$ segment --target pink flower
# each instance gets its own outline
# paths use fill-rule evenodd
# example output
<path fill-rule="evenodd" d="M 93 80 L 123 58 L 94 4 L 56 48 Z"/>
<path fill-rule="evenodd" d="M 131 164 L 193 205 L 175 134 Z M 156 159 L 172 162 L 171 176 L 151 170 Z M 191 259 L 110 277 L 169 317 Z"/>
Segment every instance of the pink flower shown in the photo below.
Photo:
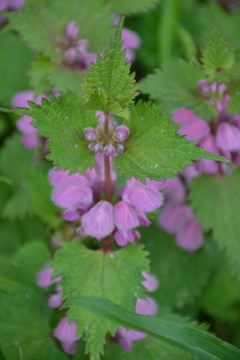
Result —
<path fill-rule="evenodd" d="M 128 62 L 132 62 L 134 60 L 135 56 L 133 50 L 137 49 L 140 45 L 141 41 L 139 36 L 134 32 L 126 28 L 123 28 L 122 31 L 122 35 L 121 39 L 123 42 L 123 44 L 122 49 L 126 49 L 126 57 L 128 61 Z"/>
<path fill-rule="evenodd" d="M 197 165 L 198 170 L 205 173 L 214 174 L 218 173 L 219 169 L 217 161 L 205 159 L 200 159 Z M 204 150 L 207 151 L 211 152 L 215 154 L 219 155 L 219 152 L 216 145 L 216 141 L 214 136 L 212 135 L 210 135 L 206 137 L 199 143 L 199 146 L 203 147 Z"/>
<path fill-rule="evenodd" d="M 125 246 L 127 243 L 128 242 L 132 243 L 140 238 L 140 234 L 138 231 L 134 230 L 124 229 L 120 229 L 122 230 L 116 230 L 114 233 L 114 238 L 116 242 L 119 246 Z"/>
<path fill-rule="evenodd" d="M 142 184 L 142 186 L 137 186 L 129 188 L 125 190 L 122 196 L 123 201 L 132 205 L 137 208 L 141 211 L 148 212 L 153 211 L 162 205 L 163 200 L 163 196 L 155 190 Z"/>
<path fill-rule="evenodd" d="M 67 354 L 72 355 L 75 353 L 77 341 L 81 338 L 81 334 L 80 336 L 76 336 L 77 326 L 77 321 L 73 321 L 72 323 L 69 323 L 68 318 L 66 315 L 60 322 L 54 331 L 54 335 L 57 339 L 61 341 L 61 344 L 64 350 Z"/>
<path fill-rule="evenodd" d="M 124 202 L 118 202 L 114 207 L 114 216 L 115 222 L 118 228 L 123 229 L 128 229 L 137 227 L 139 224 L 138 218 L 136 212 L 132 206 Z"/>
<path fill-rule="evenodd" d="M 183 203 L 185 199 L 186 194 L 186 190 L 182 182 L 179 178 L 174 178 L 172 179 L 168 179 L 164 190 L 164 194 L 165 202 L 168 204 L 172 204 L 170 205 L 175 206 Z"/>
<path fill-rule="evenodd" d="M 142 285 L 147 289 L 147 291 L 151 292 L 155 291 L 158 287 L 159 286 L 159 282 L 157 278 L 153 275 L 148 272 L 144 271 L 143 270 L 142 275 L 146 280 L 142 281 Z"/>
<path fill-rule="evenodd" d="M 52 274 L 54 270 L 55 269 L 46 269 L 38 273 L 37 278 L 37 282 L 39 286 L 44 287 L 49 286 L 60 281 L 61 279 L 61 277 L 56 278 L 52 280 L 51 281 Z"/>
<path fill-rule="evenodd" d="M 203 243 L 204 239 L 202 227 L 200 223 L 197 223 L 195 219 L 191 219 L 184 225 L 178 233 L 176 237 L 176 241 L 179 247 L 183 248 L 184 249 L 191 253 L 192 252 L 196 251 Z"/>
<path fill-rule="evenodd" d="M 17 123 L 17 128 L 24 134 L 21 138 L 21 142 L 23 143 L 26 148 L 31 149 L 38 147 L 41 143 L 41 138 L 38 134 L 37 136 L 38 130 L 30 123 L 34 120 L 33 119 L 27 116 L 21 116 Z M 43 94 L 39 95 L 34 101 L 34 92 L 31 90 L 27 90 L 16 94 L 13 98 L 12 103 L 13 107 L 29 107 L 28 102 L 29 101 L 33 101 L 40 106 L 41 102 L 42 97 L 43 98 L 47 98 L 47 96 Z"/>
<path fill-rule="evenodd" d="M 88 234 L 99 239 L 101 239 L 112 233 L 114 227 L 113 214 L 113 205 L 106 201 L 102 200 L 101 201 L 97 203 L 94 207 L 90 208 L 92 209 L 82 216 L 82 224 L 85 231 Z"/>
<path fill-rule="evenodd" d="M 172 233 L 177 233 L 189 220 L 194 219 L 194 215 L 192 211 L 189 206 L 185 205 L 181 205 L 176 207 L 165 206 L 161 213 L 159 220 L 159 225 L 166 231 Z"/>
<path fill-rule="evenodd" d="M 240 131 L 236 126 L 232 125 L 229 124 L 225 122 L 220 124 L 217 130 L 216 139 L 216 143 L 218 147 L 219 148 L 224 151 L 235 151 L 240 150 Z"/>

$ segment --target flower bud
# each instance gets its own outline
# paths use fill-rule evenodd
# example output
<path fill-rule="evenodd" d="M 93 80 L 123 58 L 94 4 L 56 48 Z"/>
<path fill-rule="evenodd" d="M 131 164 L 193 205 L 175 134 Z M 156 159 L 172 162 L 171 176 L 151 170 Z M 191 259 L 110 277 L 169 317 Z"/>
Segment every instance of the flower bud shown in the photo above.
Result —
<path fill-rule="evenodd" d="M 115 152 L 115 147 L 111 144 L 109 144 L 105 146 L 103 150 L 104 154 L 109 156 L 113 156 Z"/>
<path fill-rule="evenodd" d="M 91 151 L 96 151 L 94 150 L 96 143 L 93 142 L 88 145 L 88 149 Z"/>
<path fill-rule="evenodd" d="M 77 57 L 77 52 L 75 48 L 73 47 L 71 47 L 65 52 L 64 57 L 67 62 L 71 63 L 75 61 L 76 61 Z"/>
<path fill-rule="evenodd" d="M 130 131 L 130 130 L 127 126 L 121 125 L 117 127 L 116 126 L 115 132 L 115 136 L 117 140 L 124 141 L 128 138 Z"/>
<path fill-rule="evenodd" d="M 94 147 L 94 152 L 97 154 L 101 154 L 103 151 L 103 146 L 99 143 L 97 143 Z"/>
<path fill-rule="evenodd" d="M 75 22 L 73 21 L 68 24 L 67 24 L 65 29 L 65 33 L 67 37 L 68 38 L 72 40 L 75 39 L 79 32 L 79 28 Z"/>
<path fill-rule="evenodd" d="M 201 92 L 205 94 L 209 92 L 210 92 L 210 84 L 206 81 L 208 80 L 203 79 L 199 81 L 198 84 L 198 88 Z"/>
<path fill-rule="evenodd" d="M 85 128 L 83 132 L 84 136 L 87 140 L 92 140 L 96 138 L 96 134 L 95 129 L 91 127 L 86 127 L 88 128 Z"/>
<path fill-rule="evenodd" d="M 123 154 L 123 153 L 125 149 L 123 145 L 121 144 L 117 145 L 115 148 L 116 152 L 120 155 Z"/>

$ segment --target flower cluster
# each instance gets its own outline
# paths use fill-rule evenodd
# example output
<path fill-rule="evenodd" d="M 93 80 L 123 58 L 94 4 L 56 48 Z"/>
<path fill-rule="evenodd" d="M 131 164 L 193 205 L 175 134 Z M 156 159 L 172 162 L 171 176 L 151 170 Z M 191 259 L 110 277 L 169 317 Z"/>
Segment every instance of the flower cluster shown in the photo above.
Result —
<path fill-rule="evenodd" d="M 83 335 L 76 335 L 77 329 L 77 322 L 76 320 L 69 324 L 68 316 L 64 316 L 54 330 L 53 334 L 61 343 L 61 345 L 65 353 L 72 356 L 76 350 L 77 342 Z M 147 335 L 141 332 L 133 330 L 128 331 L 123 327 L 121 326 L 112 340 L 113 342 L 117 342 L 127 351 L 131 351 L 132 341 L 140 340 L 146 337 Z M 136 306 L 136 314 L 155 316 L 157 312 L 157 306 L 154 300 L 147 296 L 145 300 L 141 299 L 137 299 Z M 59 277 L 53 280 L 51 278 L 54 269 L 49 268 L 40 272 L 37 277 L 37 284 L 42 287 L 47 287 L 59 282 L 62 279 Z M 158 281 L 155 276 L 143 270 L 142 275 L 145 279 L 141 284 L 150 292 L 155 291 L 158 286 Z M 53 308 L 59 308 L 62 304 L 61 298 L 62 288 L 58 286 L 56 288 L 56 293 L 51 295 L 48 300 L 48 307 Z"/>
<path fill-rule="evenodd" d="M 21 141 L 26 148 L 31 149 L 38 147 L 40 144 L 44 142 L 44 138 L 38 135 L 38 129 L 37 129 L 30 123 L 34 120 L 32 118 L 24 115 L 25 116 L 21 116 L 17 123 L 17 127 L 19 131 L 23 133 L 23 136 L 21 137 Z M 41 105 L 41 99 L 44 98 L 48 99 L 47 95 L 41 94 L 35 99 L 34 96 L 34 91 L 32 90 L 27 90 L 25 91 L 17 93 L 13 98 L 12 103 L 13 108 L 14 107 L 28 107 L 29 109 L 28 101 L 32 101 L 39 105 Z"/>
<path fill-rule="evenodd" d="M 84 136 L 89 143 L 88 145 L 88 149 L 93 152 L 97 154 L 105 153 L 105 155 L 112 156 L 117 153 L 122 154 L 125 149 L 123 142 L 128 138 L 130 131 L 128 127 L 123 125 L 118 126 L 114 121 L 110 121 L 108 128 L 108 136 L 106 140 L 104 130 L 104 123 L 100 121 L 96 128 L 88 127 L 84 129 Z"/>
<path fill-rule="evenodd" d="M 175 235 L 175 239 L 178 246 L 184 249 L 189 252 L 192 252 L 196 250 L 202 245 L 204 238 L 203 234 L 203 230 L 201 224 L 196 221 L 194 214 L 190 207 L 186 203 L 186 190 L 182 182 L 178 177 L 173 179 L 168 179 L 167 183 L 164 190 L 164 196 L 165 200 L 163 208 L 159 218 L 159 225 L 166 231 Z"/>
<path fill-rule="evenodd" d="M 78 36 L 79 36 L 80 30 L 76 23 L 73 21 L 66 25 L 65 30 L 65 37 L 58 36 L 56 40 L 58 45 L 56 50 L 63 52 L 64 59 L 63 66 L 69 67 L 73 70 L 80 71 L 89 68 L 91 62 L 95 62 L 98 54 L 88 51 L 89 42 L 85 39 L 77 40 Z"/>
<path fill-rule="evenodd" d="M 115 240 L 120 246 L 124 246 L 128 241 L 133 242 L 139 238 L 139 232 L 133 229 L 139 226 L 147 226 L 151 223 L 147 218 L 146 213 L 153 211 L 159 207 L 163 201 L 163 197 L 159 190 L 163 188 L 164 183 L 153 181 L 146 179 L 146 185 L 133 178 L 127 181 L 126 186 L 120 189 L 118 195 L 119 201 L 114 205 L 107 201 L 100 199 L 100 190 L 103 189 L 105 175 L 104 174 L 103 154 L 96 158 L 97 162 L 94 166 L 92 170 L 88 169 L 83 175 L 75 174 L 70 176 L 68 171 L 57 171 L 54 169 L 50 170 L 49 179 L 54 188 L 52 196 L 54 202 L 65 209 L 62 215 L 65 220 L 72 221 L 80 220 L 81 226 L 76 230 L 81 237 L 89 235 L 100 240 L 113 233 Z M 116 175 L 111 166 L 112 191 L 115 187 Z"/>
<path fill-rule="evenodd" d="M 219 84 L 215 82 L 210 84 L 205 80 L 201 80 L 198 85 L 203 97 L 208 103 L 216 108 L 217 112 L 217 116 L 211 120 L 209 124 L 204 121 L 200 116 L 195 115 L 193 111 L 183 108 L 181 108 L 173 112 L 173 120 L 181 126 L 178 132 L 179 135 L 187 135 L 187 140 L 193 140 L 197 141 L 197 145 L 201 147 L 205 150 L 225 157 L 236 164 L 240 164 L 240 115 L 233 115 L 228 112 L 227 105 L 230 97 L 224 84 Z M 197 174 L 204 173 L 216 175 L 227 174 L 229 170 L 229 166 L 225 163 L 219 163 L 213 160 L 201 159 L 196 165 L 197 172 L 193 173 L 195 177 Z"/>

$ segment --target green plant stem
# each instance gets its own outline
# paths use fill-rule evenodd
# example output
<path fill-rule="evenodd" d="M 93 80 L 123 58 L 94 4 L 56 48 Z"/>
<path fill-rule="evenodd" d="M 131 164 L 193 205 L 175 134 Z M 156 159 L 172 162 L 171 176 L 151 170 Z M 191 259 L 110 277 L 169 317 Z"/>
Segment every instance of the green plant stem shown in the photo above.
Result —
<path fill-rule="evenodd" d="M 160 16 L 158 30 L 158 59 L 160 63 L 164 63 L 170 60 L 172 55 L 172 51 L 176 28 L 176 24 L 178 17 L 179 11 L 179 0 L 163 0 L 160 9 Z"/>

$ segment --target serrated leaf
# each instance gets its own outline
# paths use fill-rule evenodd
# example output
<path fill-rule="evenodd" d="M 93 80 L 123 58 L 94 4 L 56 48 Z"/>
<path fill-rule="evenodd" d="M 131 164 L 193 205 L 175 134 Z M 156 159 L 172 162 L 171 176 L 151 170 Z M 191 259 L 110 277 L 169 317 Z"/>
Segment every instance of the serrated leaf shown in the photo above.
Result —
<path fill-rule="evenodd" d="M 88 168 L 92 168 L 95 161 L 93 154 L 88 150 L 87 145 L 88 145 L 83 136 L 83 130 L 87 127 L 96 126 L 97 120 L 93 111 L 88 111 L 80 112 L 83 110 L 84 104 L 79 96 L 69 93 L 67 94 L 62 94 L 57 99 L 52 96 L 50 102 L 44 101 L 42 107 L 30 102 L 29 101 L 30 108 L 19 108 L 16 110 L 18 113 L 27 115 L 35 119 L 32 123 L 35 127 L 39 129 L 39 133 L 49 139 L 50 141 L 47 145 L 51 153 L 47 156 L 48 159 L 53 161 L 55 165 L 58 165 L 58 170 L 62 169 L 66 170 L 70 169 L 70 174 L 78 172 L 82 173 Z"/>
<path fill-rule="evenodd" d="M 97 0 L 83 0 L 80 2 L 77 0 L 71 0 L 71 6 L 64 0 L 60 0 L 57 2 L 51 0 L 47 2 L 32 1 L 16 13 L 8 13 L 8 17 L 11 27 L 20 32 L 24 40 L 31 44 L 32 48 L 41 53 L 45 56 L 50 58 L 54 62 L 61 63 L 64 58 L 64 49 L 61 48 L 60 38 L 65 36 L 65 26 L 74 20 L 81 30 L 77 39 L 85 39 L 89 41 L 90 51 L 102 51 L 104 46 L 107 42 L 112 33 L 111 26 L 110 10 L 108 6 L 105 6 Z M 93 29 L 98 29 L 98 31 L 93 31 Z"/>
<path fill-rule="evenodd" d="M 29 65 L 29 63 L 32 58 L 32 54 L 27 45 L 22 42 L 20 38 L 16 33 L 8 32 L 0 36 L 0 48 L 5 50 L 1 51 L 0 64 L 0 101 L 2 106 L 10 106 L 12 99 L 13 95 L 17 92 L 25 90 L 28 86 L 28 79 L 26 75 Z"/>
<path fill-rule="evenodd" d="M 130 64 L 126 64 L 125 51 L 121 51 L 122 46 L 121 37 L 123 18 L 119 23 L 114 36 L 110 43 L 110 48 L 106 49 L 103 57 L 98 56 L 96 64 L 92 63 L 90 69 L 87 71 L 83 81 L 82 88 L 84 93 L 84 97 L 87 104 L 88 109 L 99 110 L 116 113 L 117 115 L 124 116 L 124 111 L 121 115 L 120 109 L 126 110 L 132 103 L 137 94 L 134 78 L 134 74 L 130 74 Z"/>
<path fill-rule="evenodd" d="M 166 343 L 193 355 L 197 356 L 199 360 L 236 360 L 240 355 L 240 351 L 233 346 L 223 341 L 208 333 L 183 325 L 168 321 L 166 321 L 156 317 L 133 314 L 121 308 L 117 305 L 110 301 L 102 298 L 84 297 L 80 297 L 71 300 L 70 304 L 74 304 L 89 310 L 93 313 L 116 324 L 126 327 L 127 329 L 132 328 L 145 333 L 163 341 Z"/>
<path fill-rule="evenodd" d="M 194 110 L 195 113 L 203 117 L 204 119 L 209 120 L 217 114 L 215 108 L 206 102 L 198 88 L 198 82 L 206 77 L 201 68 L 180 59 L 180 60 L 171 62 L 162 66 L 162 69 L 155 70 L 155 74 L 148 75 L 147 78 L 140 82 L 139 89 L 144 93 L 150 94 L 150 99 L 159 100 L 164 104 L 164 111 L 171 112 L 180 107 L 185 107 Z"/>
<path fill-rule="evenodd" d="M 100 296 L 107 299 L 113 300 L 122 307 L 131 311 L 135 311 L 136 298 L 144 298 L 144 288 L 141 283 L 142 280 L 141 271 L 148 271 L 148 262 L 145 258 L 147 254 L 143 249 L 143 247 L 135 244 L 129 245 L 116 252 L 105 253 L 101 251 L 93 251 L 89 250 L 77 242 L 71 243 L 62 243 L 62 248 L 55 253 L 55 260 L 50 266 L 55 269 L 53 277 L 61 276 L 62 280 L 58 284 L 63 287 L 63 292 L 62 299 L 71 299 L 78 296 Z M 75 306 L 71 306 L 68 312 L 70 321 L 78 320 L 78 334 L 85 333 L 86 347 L 86 353 L 91 352 L 91 358 L 99 359 L 99 354 L 103 352 L 103 345 L 105 341 L 106 332 L 110 332 L 113 336 L 117 329 L 116 325 L 112 325 L 87 311 Z M 69 307 L 68 302 L 65 307 Z"/>
<path fill-rule="evenodd" d="M 27 193 L 29 198 L 31 202 L 32 207 L 36 215 L 40 216 L 40 219 L 48 224 L 53 228 L 57 228 L 63 221 L 62 217 L 58 213 L 60 209 L 55 205 L 51 198 L 51 194 L 52 188 L 48 180 L 46 175 L 37 170 L 33 168 L 24 167 L 25 174 L 26 188 Z"/>
<path fill-rule="evenodd" d="M 105 0 L 103 1 L 110 4 L 112 12 L 116 12 L 124 15 L 134 13 L 138 13 L 150 9 L 156 5 L 159 1 L 160 0 L 131 0 L 133 1 L 124 0 L 118 1 L 120 0 Z"/>
<path fill-rule="evenodd" d="M 201 295 L 210 275 L 210 262 L 207 258 L 205 248 L 200 249 L 194 253 L 190 254 L 180 248 L 176 245 L 173 237 L 156 226 L 152 225 L 149 229 L 141 228 L 141 237 L 140 241 L 143 242 L 149 252 L 149 256 L 151 263 L 151 272 L 156 275 L 160 282 L 160 286 L 153 295 L 161 306 L 165 306 L 181 308 L 186 304 L 191 304 Z"/>
<path fill-rule="evenodd" d="M 41 292 L 34 292 L 30 289 L 26 289 L 9 295 L 5 294 L 0 295 L 1 312 L 0 317 L 0 343 L 3 354 L 7 360 L 17 360 L 21 359 L 28 360 L 41 360 L 45 359 L 52 360 L 66 360 L 68 359 L 66 355 L 55 347 L 51 337 L 51 333 L 49 327 L 49 319 L 52 311 L 47 307 L 45 302 L 46 300 L 41 294 Z"/>
<path fill-rule="evenodd" d="M 223 32 L 220 26 L 212 16 L 211 22 L 211 26 L 209 36 L 202 53 L 203 66 L 206 74 L 210 77 L 210 79 L 214 80 L 217 73 L 221 73 L 221 69 L 230 69 L 234 65 L 235 61 L 235 49 L 234 47 L 227 38 Z"/>
<path fill-rule="evenodd" d="M 136 106 L 130 108 L 130 120 L 124 123 L 130 128 L 130 135 L 126 145 L 126 149 L 123 155 L 115 157 L 113 161 L 115 169 L 129 178 L 133 176 L 143 182 L 145 182 L 145 177 L 159 181 L 160 177 L 164 179 L 175 176 L 178 171 L 182 171 L 183 167 L 193 164 L 191 160 L 198 160 L 202 157 L 207 158 L 215 157 L 216 155 L 203 151 L 202 148 L 195 147 L 195 142 L 191 141 L 186 141 L 184 136 L 180 136 L 176 134 L 178 127 L 171 122 L 171 116 L 160 112 L 161 108 L 149 103 L 138 102 Z M 220 157 L 217 157 L 216 160 L 224 160 Z"/>
<path fill-rule="evenodd" d="M 204 175 L 194 179 L 192 183 L 190 184 L 191 192 L 189 196 L 191 202 L 191 206 L 196 212 L 196 217 L 202 224 L 205 231 L 212 230 L 214 239 L 218 242 L 221 248 L 226 247 L 226 250 L 231 254 L 233 258 L 240 260 L 240 229 L 239 224 L 240 210 L 239 206 L 240 200 L 240 189 L 239 185 L 240 181 L 240 171 L 236 170 L 232 175 L 224 177 L 215 177 Z"/>

